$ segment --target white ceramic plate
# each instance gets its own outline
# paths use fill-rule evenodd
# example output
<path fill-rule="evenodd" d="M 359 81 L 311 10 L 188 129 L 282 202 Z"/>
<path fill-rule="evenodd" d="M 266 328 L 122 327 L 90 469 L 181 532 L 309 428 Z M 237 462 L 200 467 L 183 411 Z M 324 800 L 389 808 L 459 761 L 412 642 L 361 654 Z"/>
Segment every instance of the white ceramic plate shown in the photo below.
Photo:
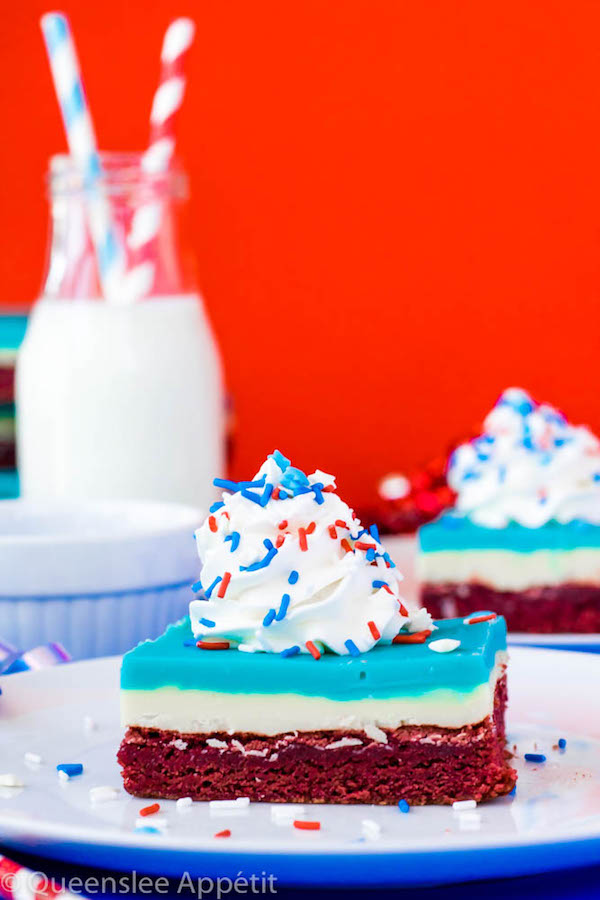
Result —
<path fill-rule="evenodd" d="M 121 734 L 118 722 L 118 658 L 101 659 L 0 678 L 0 773 L 15 773 L 26 785 L 22 789 L 0 788 L 0 837 L 4 844 L 69 862 L 177 876 L 186 870 L 196 876 L 274 875 L 279 883 L 356 884 L 366 883 L 425 884 L 514 875 L 600 862 L 600 656 L 524 648 L 513 648 L 509 670 L 510 708 L 510 742 L 518 745 L 516 764 L 520 774 L 516 795 L 483 805 L 465 818 L 447 807 L 413 808 L 405 815 L 395 807 L 308 805 L 303 816 L 323 823 L 320 832 L 306 832 L 272 822 L 270 804 L 252 804 L 246 809 L 216 816 L 203 802 L 182 813 L 176 810 L 174 802 L 162 802 L 160 815 L 168 825 L 163 833 L 147 834 L 133 831 L 139 810 L 150 803 L 120 792 L 116 800 L 92 806 L 89 788 L 102 785 L 121 786 L 115 755 Z M 54 767 L 63 762 L 83 762 L 85 773 L 62 785 Z M 367 817 L 382 827 L 379 838 L 361 837 L 361 822 Z M 522 755 L 536 747 L 548 756 L 544 765 L 525 762 Z M 39 753 L 44 761 L 40 766 L 24 762 L 25 752 Z M 98 728 L 85 733 L 84 716 L 93 716 Z M 569 742 L 564 753 L 552 748 L 561 736 Z M 231 838 L 215 839 L 215 832 L 229 827 Z"/>

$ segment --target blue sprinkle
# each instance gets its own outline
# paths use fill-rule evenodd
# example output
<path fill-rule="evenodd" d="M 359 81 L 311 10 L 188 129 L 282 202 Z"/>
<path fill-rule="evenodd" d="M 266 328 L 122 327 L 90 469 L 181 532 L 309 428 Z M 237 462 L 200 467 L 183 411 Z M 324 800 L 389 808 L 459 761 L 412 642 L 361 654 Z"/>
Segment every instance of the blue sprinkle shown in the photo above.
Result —
<path fill-rule="evenodd" d="M 360 651 L 356 645 L 351 639 L 347 639 L 344 644 L 348 650 L 349 654 L 355 657 L 360 656 Z"/>
<path fill-rule="evenodd" d="M 371 547 L 366 552 L 366 560 L 372 563 L 375 559 L 375 549 Z"/>
<path fill-rule="evenodd" d="M 83 764 L 79 763 L 64 763 L 56 765 L 56 771 L 63 771 L 70 777 L 76 776 L 82 774 L 83 770 Z"/>
<path fill-rule="evenodd" d="M 400 799 L 398 803 L 398 807 L 400 812 L 405 814 L 409 813 L 410 809 L 410 806 L 408 802 L 404 799 Z"/>
<path fill-rule="evenodd" d="M 240 532 L 235 531 L 230 534 L 224 538 L 224 542 L 231 541 L 231 549 L 230 547 L 231 552 L 235 552 L 239 546 L 240 538 Z"/>
<path fill-rule="evenodd" d="M 198 592 L 203 590 L 203 588 L 201 580 L 199 578 L 199 580 L 192 584 L 191 588 L 193 592 L 197 593 Z"/>
<path fill-rule="evenodd" d="M 284 500 L 288 498 L 288 493 L 280 487 L 279 492 L 278 499 L 280 500 Z"/>
<path fill-rule="evenodd" d="M 324 504 L 324 499 L 322 489 L 325 486 L 321 483 L 316 483 L 312 485 L 312 490 L 314 493 L 316 502 L 320 505 Z"/>
<path fill-rule="evenodd" d="M 274 608 L 270 608 L 266 614 L 263 620 L 263 626 L 268 627 L 272 623 L 276 616 L 276 612 Z"/>
<path fill-rule="evenodd" d="M 359 540 L 362 536 L 369 533 L 367 529 L 363 528 L 358 531 L 356 535 L 352 535 L 352 533 L 350 534 L 350 538 L 354 541 L 355 541 Z"/>
<path fill-rule="evenodd" d="M 524 759 L 529 762 L 533 762 L 542 763 L 546 761 L 546 756 L 541 753 L 524 753 Z"/>
<path fill-rule="evenodd" d="M 300 653 L 300 648 L 297 644 L 281 651 L 279 655 L 284 658 L 294 656 Z"/>
<path fill-rule="evenodd" d="M 593 478 L 594 481 L 596 482 L 600 481 L 600 473 L 594 473 Z"/>
<path fill-rule="evenodd" d="M 390 556 L 388 552 L 386 550 L 383 555 L 383 559 L 389 564 L 390 568 L 396 568 L 396 564 L 392 561 Z"/>
<path fill-rule="evenodd" d="M 372 587 L 376 589 L 387 587 L 387 582 L 380 580 L 374 580 L 372 583 Z"/>
<path fill-rule="evenodd" d="M 559 738 L 558 743 L 558 745 L 559 749 L 563 750 L 567 747 L 567 742 L 565 738 Z"/>
<path fill-rule="evenodd" d="M 267 538 L 263 540 L 263 543 L 267 550 L 269 550 L 269 551 L 274 549 L 274 546 L 270 539 Z"/>
<path fill-rule="evenodd" d="M 517 791 L 517 785 L 516 782 L 512 789 L 509 793 L 508 796 L 515 796 Z"/>
<path fill-rule="evenodd" d="M 260 499 L 260 505 L 264 508 L 269 501 L 273 492 L 274 488 L 273 484 L 268 483 L 265 487 Z"/>
<path fill-rule="evenodd" d="M 206 627 L 215 627 L 215 621 L 203 617 L 199 619 L 199 624 L 203 625 Z"/>
<path fill-rule="evenodd" d="M 263 559 L 257 561 L 248 566 L 239 566 L 240 571 L 257 571 L 268 566 L 278 551 L 271 545 L 271 547 Z"/>
<path fill-rule="evenodd" d="M 186 647 L 195 647 L 197 642 L 196 639 L 192 638 L 193 639 L 187 639 L 183 641 L 183 646 Z"/>
<path fill-rule="evenodd" d="M 292 570 L 288 578 L 288 582 L 291 586 L 292 585 L 296 584 L 299 578 L 299 574 L 296 570 Z"/>
<path fill-rule="evenodd" d="M 209 511 L 211 513 L 213 513 L 217 511 L 222 507 L 225 505 L 223 501 L 217 501 L 210 506 Z"/>
<path fill-rule="evenodd" d="M 369 529 L 369 531 L 372 537 L 379 543 L 380 543 L 380 537 L 377 525 L 376 524 L 372 524 Z"/>
<path fill-rule="evenodd" d="M 280 451 L 276 449 L 273 453 L 269 455 L 271 459 L 273 459 L 280 469 L 285 472 L 291 464 L 289 459 L 284 456 Z"/>
<path fill-rule="evenodd" d="M 236 492 L 240 490 L 238 483 L 228 479 L 215 478 L 213 481 L 213 485 L 218 488 L 228 490 L 232 492 Z"/>
<path fill-rule="evenodd" d="M 289 594 L 285 593 L 282 597 L 281 603 L 278 611 L 276 615 L 276 620 L 281 621 L 285 618 L 289 605 L 291 599 Z"/>
<path fill-rule="evenodd" d="M 214 580 L 212 584 L 204 591 L 206 599 L 210 599 L 211 594 L 218 583 L 222 580 L 222 576 L 217 576 Z"/>
<path fill-rule="evenodd" d="M 467 481 L 468 480 L 475 480 L 481 477 L 481 473 L 474 470 L 466 470 L 463 474 L 463 480 Z"/>
<path fill-rule="evenodd" d="M 245 498 L 255 503 L 260 506 L 262 506 L 262 496 L 257 495 L 247 488 L 243 488 L 241 491 L 241 495 Z"/>
<path fill-rule="evenodd" d="M 526 435 L 524 435 L 522 443 L 524 448 L 528 450 L 532 450 L 534 449 L 534 445 L 532 440 L 530 436 Z"/>
<path fill-rule="evenodd" d="M 135 833 L 159 834 L 160 830 L 154 827 L 150 826 L 139 826 L 134 829 Z"/>

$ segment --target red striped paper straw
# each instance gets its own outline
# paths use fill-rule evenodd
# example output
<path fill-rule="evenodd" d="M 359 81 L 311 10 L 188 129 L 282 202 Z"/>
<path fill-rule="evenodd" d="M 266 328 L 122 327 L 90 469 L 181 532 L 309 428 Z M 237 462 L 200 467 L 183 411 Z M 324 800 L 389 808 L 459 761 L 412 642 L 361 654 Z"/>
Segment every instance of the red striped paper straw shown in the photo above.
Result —
<path fill-rule="evenodd" d="M 145 171 L 150 173 L 167 171 L 173 156 L 175 145 L 175 129 L 176 119 L 184 98 L 186 84 L 185 69 L 187 57 L 195 36 L 195 24 L 190 18 L 178 18 L 169 25 L 165 33 L 161 53 L 161 69 L 159 82 L 153 100 L 150 117 L 150 139 L 148 149 L 144 155 L 143 166 Z"/>
<path fill-rule="evenodd" d="M 161 54 L 161 69 L 159 83 L 154 96 L 150 118 L 150 143 L 142 158 L 142 171 L 149 175 L 159 175 L 167 172 L 171 165 L 175 149 L 175 127 L 177 115 L 182 105 L 186 86 L 185 71 L 186 59 L 194 38 L 195 30 L 194 22 L 188 18 L 178 18 L 170 24 L 164 36 Z M 153 245 L 162 225 L 165 205 L 155 200 L 141 204 L 134 214 L 127 240 L 134 262 L 127 279 L 138 298 L 150 293 L 155 281 L 156 268 L 153 251 Z"/>

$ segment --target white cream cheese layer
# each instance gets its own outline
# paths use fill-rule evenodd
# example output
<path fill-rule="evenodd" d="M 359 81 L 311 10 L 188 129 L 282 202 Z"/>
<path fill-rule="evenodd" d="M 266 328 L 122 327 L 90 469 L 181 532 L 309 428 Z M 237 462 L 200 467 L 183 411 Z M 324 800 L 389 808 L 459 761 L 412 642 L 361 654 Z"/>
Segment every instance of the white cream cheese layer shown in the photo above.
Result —
<path fill-rule="evenodd" d="M 600 584 L 600 549 L 580 548 L 575 550 L 561 551 L 539 550 L 525 553 L 505 550 L 495 550 L 433 551 L 419 554 L 417 561 L 417 577 L 423 583 L 443 584 L 448 583 L 477 583 L 501 591 L 519 591 L 534 587 L 559 585 L 563 583 L 590 584 Z"/>
<path fill-rule="evenodd" d="M 121 722 L 124 727 L 134 726 L 187 733 L 234 733 L 247 732 L 270 736 L 292 731 L 363 730 L 371 727 L 392 729 L 405 725 L 437 725 L 441 727 L 457 728 L 480 722 L 493 713 L 494 695 L 497 680 L 503 674 L 507 661 L 506 651 L 499 651 L 489 681 L 466 693 L 453 690 L 437 689 L 423 695 L 383 699 L 366 698 L 361 700 L 339 701 L 326 698 L 293 694 L 243 694 L 188 690 L 167 687 L 154 690 L 121 690 Z"/>

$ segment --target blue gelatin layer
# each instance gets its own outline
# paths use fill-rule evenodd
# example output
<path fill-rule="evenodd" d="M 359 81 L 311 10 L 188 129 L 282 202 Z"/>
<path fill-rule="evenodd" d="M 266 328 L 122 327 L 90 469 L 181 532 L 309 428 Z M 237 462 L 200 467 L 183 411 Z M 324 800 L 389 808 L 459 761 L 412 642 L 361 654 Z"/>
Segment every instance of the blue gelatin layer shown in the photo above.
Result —
<path fill-rule="evenodd" d="M 539 550 L 566 551 L 582 548 L 600 549 L 600 526 L 578 520 L 563 524 L 553 520 L 538 528 L 530 528 L 512 521 L 504 528 L 491 528 L 478 525 L 468 518 L 450 510 L 436 520 L 420 528 L 418 533 L 419 547 L 422 552 L 474 550 L 506 550 L 526 553 Z"/>
<path fill-rule="evenodd" d="M 439 620 L 437 628 L 425 643 L 379 646 L 358 656 L 325 654 L 317 662 L 309 653 L 282 658 L 279 654 L 241 652 L 237 650 L 202 650 L 193 645 L 189 618 L 171 626 L 158 640 L 144 642 L 124 656 L 121 674 L 121 687 L 125 690 L 153 690 L 166 687 L 222 692 L 233 694 L 296 694 L 342 700 L 418 696 L 437 689 L 447 689 L 466 693 L 489 681 L 497 651 L 506 649 L 506 626 L 503 618 L 467 625 L 461 619 Z M 429 648 L 429 642 L 443 638 L 459 639 L 460 647 L 452 652 L 436 653 Z"/>

